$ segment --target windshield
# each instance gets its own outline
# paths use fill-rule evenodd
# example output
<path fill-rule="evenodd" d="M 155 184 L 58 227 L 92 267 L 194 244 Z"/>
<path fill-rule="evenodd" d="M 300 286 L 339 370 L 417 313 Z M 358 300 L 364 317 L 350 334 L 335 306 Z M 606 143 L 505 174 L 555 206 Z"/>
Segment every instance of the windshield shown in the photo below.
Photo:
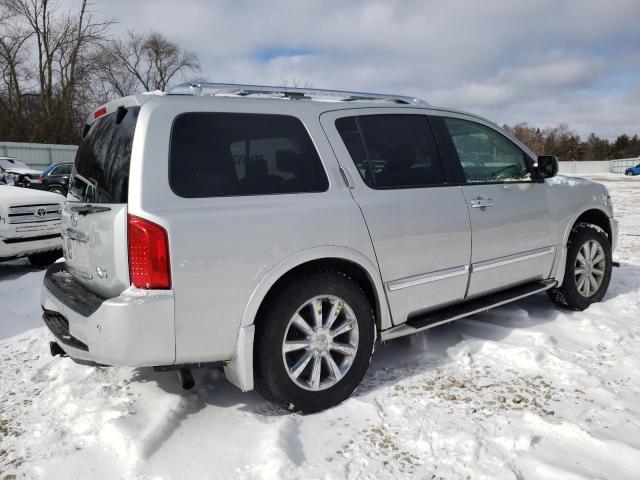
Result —
<path fill-rule="evenodd" d="M 75 158 L 75 167 L 69 189 L 69 200 L 103 203 L 127 203 L 129 167 L 134 134 L 140 107 L 133 107 L 106 115 L 93 123 L 80 145 Z"/>
<path fill-rule="evenodd" d="M 0 166 L 1 168 L 9 170 L 17 168 L 22 169 L 31 169 L 28 165 L 23 162 L 19 160 L 6 158 L 2 158 L 4 159 L 0 159 Z"/>

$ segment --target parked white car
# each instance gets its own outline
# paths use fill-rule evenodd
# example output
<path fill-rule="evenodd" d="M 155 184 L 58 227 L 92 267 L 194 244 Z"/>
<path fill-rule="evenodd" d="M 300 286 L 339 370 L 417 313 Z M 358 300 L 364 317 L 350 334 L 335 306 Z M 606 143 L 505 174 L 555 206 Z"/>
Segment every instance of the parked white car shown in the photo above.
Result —
<path fill-rule="evenodd" d="M 6 185 L 0 185 L 0 261 L 24 257 L 28 257 L 31 264 L 35 266 L 42 266 L 50 264 L 62 257 L 61 244 L 61 214 L 65 200 L 61 195 Z"/>
<path fill-rule="evenodd" d="M 603 298 L 610 280 L 617 228 L 608 191 L 601 184 L 557 175 L 556 157 L 537 157 L 503 129 L 475 115 L 431 106 L 415 98 L 359 93 L 240 85 L 200 84 L 177 87 L 170 94 L 126 97 L 103 106 L 89 117 L 77 155 L 62 221 L 66 263 L 55 263 L 46 274 L 41 301 L 44 321 L 57 338 L 51 353 L 67 354 L 78 362 L 178 370 L 185 385 L 193 384 L 188 374 L 193 365 L 222 364 L 228 379 L 244 391 L 256 388 L 268 399 L 291 410 L 314 412 L 346 399 L 362 379 L 377 342 L 411 334 L 546 290 L 558 305 L 581 310 Z"/>

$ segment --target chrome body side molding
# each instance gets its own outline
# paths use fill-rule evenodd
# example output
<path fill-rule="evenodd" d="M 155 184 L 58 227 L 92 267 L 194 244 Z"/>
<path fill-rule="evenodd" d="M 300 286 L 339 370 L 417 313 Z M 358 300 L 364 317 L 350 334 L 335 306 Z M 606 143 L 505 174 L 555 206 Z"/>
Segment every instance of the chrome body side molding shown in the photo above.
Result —
<path fill-rule="evenodd" d="M 387 288 L 390 292 L 427 283 L 468 274 L 470 266 L 468 265 L 461 266 L 452 268 L 405 278 L 389 282 L 386 284 Z"/>
<path fill-rule="evenodd" d="M 499 267 L 543 256 L 554 254 L 556 250 L 554 246 L 546 248 L 530 251 L 496 260 L 491 260 L 473 264 L 472 271 L 475 272 Z"/>

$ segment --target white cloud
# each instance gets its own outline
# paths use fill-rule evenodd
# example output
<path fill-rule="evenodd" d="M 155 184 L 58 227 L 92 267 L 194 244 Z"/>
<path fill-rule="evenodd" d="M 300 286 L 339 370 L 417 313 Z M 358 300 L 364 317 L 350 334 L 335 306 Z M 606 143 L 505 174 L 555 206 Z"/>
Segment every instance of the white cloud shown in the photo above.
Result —
<path fill-rule="evenodd" d="M 318 87 L 391 92 L 420 96 L 433 103 L 449 105 L 482 114 L 499 123 L 525 121 L 543 126 L 567 122 L 584 136 L 592 130 L 607 136 L 640 131 L 640 104 L 637 92 L 632 89 L 640 83 L 640 27 L 640 2 L 636 0 L 583 0 L 519 2 L 493 0 L 475 1 L 418 0 L 398 1 L 364 0 L 291 1 L 221 0 L 217 1 L 107 0 L 93 4 L 101 14 L 120 18 L 119 31 L 156 29 L 199 55 L 203 66 L 202 76 L 214 81 L 231 81 L 247 83 L 276 83 L 295 76 Z"/>

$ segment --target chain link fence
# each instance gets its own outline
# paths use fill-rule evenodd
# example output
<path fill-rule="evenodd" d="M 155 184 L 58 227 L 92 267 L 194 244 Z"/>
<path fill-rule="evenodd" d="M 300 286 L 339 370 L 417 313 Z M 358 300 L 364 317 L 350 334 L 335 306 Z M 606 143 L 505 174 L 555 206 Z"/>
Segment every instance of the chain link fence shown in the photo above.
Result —
<path fill-rule="evenodd" d="M 611 161 L 611 173 L 624 173 L 626 168 L 632 167 L 636 165 L 640 164 L 640 156 L 635 158 L 627 159 L 617 159 Z"/>

